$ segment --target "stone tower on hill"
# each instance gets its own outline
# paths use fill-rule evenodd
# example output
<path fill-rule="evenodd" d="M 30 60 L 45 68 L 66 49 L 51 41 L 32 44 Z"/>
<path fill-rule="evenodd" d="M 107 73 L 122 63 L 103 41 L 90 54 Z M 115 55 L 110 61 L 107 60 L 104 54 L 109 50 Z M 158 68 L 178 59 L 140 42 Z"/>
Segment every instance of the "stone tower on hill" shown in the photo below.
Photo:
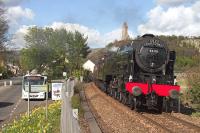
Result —
<path fill-rule="evenodd" d="M 122 36 L 121 40 L 128 40 L 129 39 L 128 30 L 128 26 L 126 22 L 124 22 L 122 28 Z"/>

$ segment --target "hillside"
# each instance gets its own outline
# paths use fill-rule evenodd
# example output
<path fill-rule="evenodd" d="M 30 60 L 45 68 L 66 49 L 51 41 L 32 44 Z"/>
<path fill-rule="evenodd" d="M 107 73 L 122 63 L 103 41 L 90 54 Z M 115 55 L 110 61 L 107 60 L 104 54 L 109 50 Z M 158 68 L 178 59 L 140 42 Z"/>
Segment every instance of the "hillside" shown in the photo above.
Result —
<path fill-rule="evenodd" d="M 175 71 L 177 71 L 182 72 L 187 71 L 193 67 L 197 67 L 200 66 L 200 39 L 196 38 L 192 38 L 180 36 L 160 36 L 161 39 L 166 41 L 168 45 L 170 50 L 172 50 L 176 51 L 176 58 Z"/>

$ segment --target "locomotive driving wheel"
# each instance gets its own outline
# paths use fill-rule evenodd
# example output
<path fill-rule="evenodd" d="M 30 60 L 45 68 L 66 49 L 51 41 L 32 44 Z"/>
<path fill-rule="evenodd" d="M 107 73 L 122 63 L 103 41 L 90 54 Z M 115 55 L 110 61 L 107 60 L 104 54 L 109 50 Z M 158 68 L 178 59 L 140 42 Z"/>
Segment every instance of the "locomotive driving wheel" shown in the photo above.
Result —
<path fill-rule="evenodd" d="M 127 93 L 126 92 L 122 92 L 122 103 L 126 105 L 128 104 L 127 101 L 128 103 L 127 97 Z"/>
<path fill-rule="evenodd" d="M 131 96 L 130 105 L 131 110 L 137 110 L 137 101 L 136 97 Z"/>
<path fill-rule="evenodd" d="M 163 109 L 163 97 L 159 96 L 157 102 L 157 107 L 158 113 L 162 113 Z"/>
<path fill-rule="evenodd" d="M 164 106 L 165 112 L 170 113 L 172 112 L 172 109 L 170 105 L 170 99 L 169 98 L 165 98 L 164 101 Z"/>
<path fill-rule="evenodd" d="M 137 110 L 137 101 L 136 97 L 133 98 L 134 110 Z"/>

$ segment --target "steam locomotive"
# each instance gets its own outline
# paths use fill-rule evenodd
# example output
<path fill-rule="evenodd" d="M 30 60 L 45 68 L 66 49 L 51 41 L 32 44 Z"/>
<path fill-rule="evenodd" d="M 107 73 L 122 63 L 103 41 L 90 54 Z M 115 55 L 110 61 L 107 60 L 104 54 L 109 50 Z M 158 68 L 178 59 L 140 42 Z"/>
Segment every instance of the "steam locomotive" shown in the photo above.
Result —
<path fill-rule="evenodd" d="M 121 47 L 115 52 L 109 52 L 109 54 L 105 55 L 101 62 L 95 70 L 95 77 L 103 82 L 105 84 L 101 88 L 108 94 L 119 100 L 125 104 L 128 104 L 131 108 L 136 110 L 145 109 L 154 109 L 161 113 L 165 107 L 168 111 L 172 111 L 173 103 L 176 103 L 179 95 L 180 90 L 180 86 L 175 85 L 174 65 L 176 57 L 175 51 L 170 51 L 166 43 L 157 37 L 151 34 L 146 34 L 140 37 L 139 37 L 130 43 L 125 45 Z"/>

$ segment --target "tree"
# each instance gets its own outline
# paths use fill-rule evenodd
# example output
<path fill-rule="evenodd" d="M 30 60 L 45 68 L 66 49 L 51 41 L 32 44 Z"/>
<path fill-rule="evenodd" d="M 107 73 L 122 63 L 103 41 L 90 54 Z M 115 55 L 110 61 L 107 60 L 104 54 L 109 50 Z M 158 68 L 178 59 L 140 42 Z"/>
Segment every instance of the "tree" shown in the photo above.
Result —
<path fill-rule="evenodd" d="M 87 56 L 90 52 L 89 47 L 87 45 L 87 37 L 84 37 L 84 35 L 77 31 L 74 34 L 70 33 L 71 34 L 69 40 L 67 51 L 67 56 L 69 60 L 71 69 L 71 72 L 79 70 L 82 68 L 83 60 L 83 59 L 87 57 Z"/>
<path fill-rule="evenodd" d="M 53 30 L 51 29 L 43 29 L 35 27 L 29 29 L 28 33 L 25 37 L 26 42 L 27 46 L 21 52 L 21 65 L 24 70 L 31 70 L 35 68 L 41 71 L 43 71 L 46 65 L 47 66 L 51 61 L 52 53 L 53 53 L 50 47 L 49 46 L 49 39 L 51 38 Z"/>
<path fill-rule="evenodd" d="M 83 59 L 86 57 L 89 52 L 89 48 L 87 45 L 87 38 L 86 38 L 80 33 L 76 31 L 75 33 L 71 32 L 69 32 L 64 29 L 53 30 L 52 28 L 44 28 L 46 29 L 35 27 L 33 27 L 29 29 L 28 33 L 25 37 L 26 43 L 27 44 L 26 48 L 21 51 L 21 65 L 24 70 L 30 70 L 36 68 L 42 72 L 47 69 L 50 74 L 57 75 L 57 76 L 61 75 L 63 71 L 66 71 L 66 69 L 71 72 L 75 70 L 81 69 Z M 68 60 L 68 62 L 65 61 Z"/>
<path fill-rule="evenodd" d="M 6 35 L 8 28 L 7 22 L 4 15 L 4 10 L 0 5 L 0 48 L 1 50 L 5 50 L 5 47 L 4 43 L 6 40 Z"/>
<path fill-rule="evenodd" d="M 2 7 L 0 6 L 0 69 L 0 73 L 3 73 L 3 77 L 6 77 L 7 75 L 7 71 L 4 67 L 4 65 L 6 61 L 6 46 L 5 48 L 6 35 L 8 28 L 7 22 L 4 16 L 4 11 Z M 0 1 L 0 5 L 1 5 L 2 4 Z"/>

